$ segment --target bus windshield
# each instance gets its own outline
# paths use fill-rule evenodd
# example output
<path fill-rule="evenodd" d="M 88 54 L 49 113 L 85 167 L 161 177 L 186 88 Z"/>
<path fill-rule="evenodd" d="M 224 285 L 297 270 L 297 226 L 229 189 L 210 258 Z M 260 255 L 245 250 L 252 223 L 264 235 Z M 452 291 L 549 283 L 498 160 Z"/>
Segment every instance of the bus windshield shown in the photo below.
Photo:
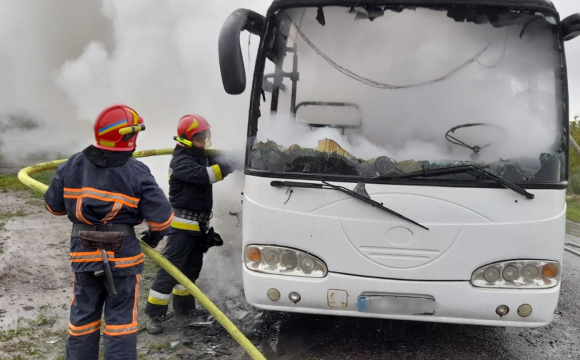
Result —
<path fill-rule="evenodd" d="M 451 8 L 361 7 L 330 6 L 317 8 L 292 8 L 277 12 L 278 28 L 284 39 L 283 54 L 266 62 L 262 77 L 262 87 L 254 90 L 261 99 L 261 117 L 253 120 L 258 131 L 251 136 L 247 165 L 249 169 L 297 177 L 328 176 L 379 180 L 425 170 L 464 165 L 477 165 L 503 179 L 519 184 L 558 183 L 566 180 L 567 137 L 563 57 L 556 19 L 552 14 L 485 7 L 479 8 L 455 6 Z M 470 174 L 458 173 L 436 178 L 447 180 L 476 181 Z"/>

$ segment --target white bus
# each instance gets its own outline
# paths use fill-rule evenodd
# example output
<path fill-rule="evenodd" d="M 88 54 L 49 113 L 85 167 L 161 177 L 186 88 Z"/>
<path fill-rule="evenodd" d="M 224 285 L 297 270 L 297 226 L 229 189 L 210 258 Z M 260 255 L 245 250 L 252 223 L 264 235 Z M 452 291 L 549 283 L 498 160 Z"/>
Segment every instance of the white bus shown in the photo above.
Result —
<path fill-rule="evenodd" d="M 247 85 L 239 34 L 245 30 L 261 38 L 252 81 L 248 128 L 243 201 L 243 279 L 245 295 L 250 304 L 261 309 L 292 312 L 499 326 L 539 327 L 551 323 L 559 297 L 564 247 L 568 153 L 568 94 L 564 42 L 580 35 L 580 13 L 562 20 L 549 0 L 275 0 L 265 16 L 240 8 L 226 20 L 219 37 L 219 56 L 224 88 L 230 94 L 241 94 Z"/>

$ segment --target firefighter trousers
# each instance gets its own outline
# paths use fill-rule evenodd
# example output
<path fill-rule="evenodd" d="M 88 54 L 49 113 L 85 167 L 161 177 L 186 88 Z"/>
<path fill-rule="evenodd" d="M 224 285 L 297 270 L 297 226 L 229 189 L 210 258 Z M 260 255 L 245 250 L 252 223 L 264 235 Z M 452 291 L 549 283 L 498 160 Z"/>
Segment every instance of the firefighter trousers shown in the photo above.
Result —
<path fill-rule="evenodd" d="M 105 275 L 95 276 L 93 272 L 76 272 L 74 276 L 73 298 L 71 302 L 70 321 L 66 343 L 66 360 L 97 360 L 99 356 L 101 322 L 104 306 L 104 351 L 106 360 L 137 360 L 137 334 L 138 318 L 137 311 L 140 275 L 113 277 L 117 293 L 117 296 L 109 296 L 105 286 L 106 279 Z"/>
<path fill-rule="evenodd" d="M 193 282 L 196 282 L 202 268 L 205 243 L 205 236 L 203 232 L 197 231 L 188 231 L 171 228 L 164 253 L 164 257 L 168 260 Z M 147 304 L 145 308 L 145 313 L 150 316 L 163 316 L 167 313 L 168 307 L 172 292 L 173 294 L 173 308 L 176 313 L 183 314 L 189 313 L 195 309 L 195 300 L 183 286 L 177 283 L 175 279 L 164 270 L 160 269 L 150 290 Z"/>

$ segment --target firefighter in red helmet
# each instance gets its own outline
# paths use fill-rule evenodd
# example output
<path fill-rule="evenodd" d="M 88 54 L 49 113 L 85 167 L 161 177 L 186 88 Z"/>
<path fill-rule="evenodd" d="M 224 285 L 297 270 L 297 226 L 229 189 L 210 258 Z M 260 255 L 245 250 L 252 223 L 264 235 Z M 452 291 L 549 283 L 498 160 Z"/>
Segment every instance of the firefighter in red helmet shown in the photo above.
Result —
<path fill-rule="evenodd" d="M 224 242 L 209 224 L 212 214 L 213 201 L 212 194 L 212 184 L 223 179 L 232 172 L 233 161 L 208 156 L 204 153 L 204 149 L 211 146 L 211 129 L 206 119 L 198 114 L 184 115 L 178 123 L 176 139 L 177 143 L 169 168 L 169 199 L 175 215 L 172 221 L 164 256 L 187 276 L 192 281 L 198 279 L 202 266 L 204 253 L 212 246 L 220 246 Z M 160 334 L 163 330 L 161 322 L 167 311 L 171 295 L 173 293 L 173 307 L 176 313 L 184 315 L 192 314 L 195 309 L 195 300 L 188 291 L 164 270 L 160 269 L 151 288 L 145 310 L 147 317 L 146 329 L 151 334 Z"/>
<path fill-rule="evenodd" d="M 95 121 L 94 128 L 96 143 L 76 154 L 59 166 L 44 197 L 47 210 L 56 215 L 67 215 L 73 225 L 70 243 L 70 254 L 74 283 L 70 314 L 69 335 L 66 342 L 66 360 L 98 359 L 101 333 L 103 327 L 105 359 L 111 360 L 137 359 L 137 312 L 139 276 L 143 269 L 143 254 L 138 240 L 135 235 L 134 226 L 146 220 L 149 227 L 149 241 L 153 246 L 168 232 L 173 215 L 170 204 L 146 165 L 132 158 L 139 132 L 145 130 L 144 120 L 133 109 L 125 105 L 113 105 L 102 111 Z M 104 309 L 104 324 L 100 324 Z"/>

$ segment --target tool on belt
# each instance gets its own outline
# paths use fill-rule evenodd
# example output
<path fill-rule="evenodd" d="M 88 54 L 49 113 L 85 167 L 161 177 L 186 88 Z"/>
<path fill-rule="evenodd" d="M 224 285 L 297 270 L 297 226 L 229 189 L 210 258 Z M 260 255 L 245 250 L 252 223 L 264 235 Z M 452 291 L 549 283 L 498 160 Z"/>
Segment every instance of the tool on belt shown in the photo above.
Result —
<path fill-rule="evenodd" d="M 107 251 L 118 252 L 122 247 L 124 242 L 125 232 L 123 231 L 114 231 L 120 228 L 123 229 L 127 226 L 111 224 L 90 226 L 90 225 L 73 224 L 73 235 L 78 235 L 81 241 L 82 246 L 88 248 L 101 250 L 106 278 L 107 290 L 110 296 L 116 295 L 117 293 L 115 287 L 111 267 L 106 253 Z M 90 229 L 92 230 L 80 230 L 80 228 Z"/>

